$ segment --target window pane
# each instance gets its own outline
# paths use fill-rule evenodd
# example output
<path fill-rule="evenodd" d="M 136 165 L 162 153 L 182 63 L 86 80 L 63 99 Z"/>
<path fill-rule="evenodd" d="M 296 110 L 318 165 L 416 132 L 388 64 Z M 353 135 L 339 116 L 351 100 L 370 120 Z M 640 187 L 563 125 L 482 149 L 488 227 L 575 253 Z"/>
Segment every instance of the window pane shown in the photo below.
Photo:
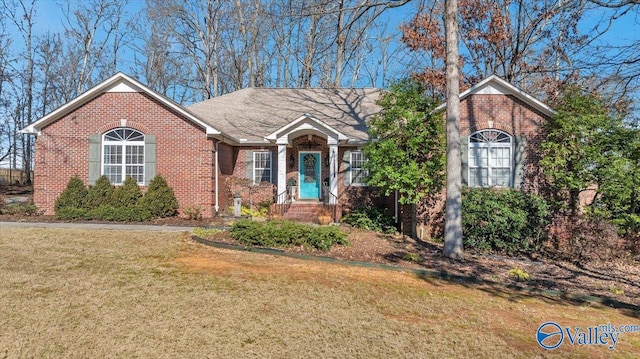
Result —
<path fill-rule="evenodd" d="M 352 183 L 360 184 L 364 183 L 364 179 L 365 175 L 363 170 L 361 169 L 352 169 L 351 173 L 352 177 Z"/>
<path fill-rule="evenodd" d="M 362 152 L 352 152 L 351 157 L 352 157 L 351 166 L 353 168 L 362 168 L 364 163 L 364 156 Z"/>
<path fill-rule="evenodd" d="M 271 170 L 269 169 L 255 169 L 255 174 L 254 181 L 255 183 L 266 182 L 270 182 L 271 180 Z"/>
<path fill-rule="evenodd" d="M 469 187 L 485 187 L 489 185 L 488 180 L 488 169 L 484 168 L 469 168 Z"/>
<path fill-rule="evenodd" d="M 263 171 L 262 169 L 262 174 L 261 181 L 271 182 L 271 170 L 269 169 L 264 169 Z"/>
<path fill-rule="evenodd" d="M 110 165 L 105 165 L 104 168 L 104 175 L 106 175 L 111 183 L 114 184 L 122 183 L 122 166 L 116 165 L 118 166 Z"/>
<path fill-rule="evenodd" d="M 128 175 L 132 177 L 139 183 L 143 182 L 144 176 L 144 167 L 142 166 L 131 166 L 127 165 L 129 166 L 125 166 L 126 170 L 126 175 Z"/>
<path fill-rule="evenodd" d="M 484 147 L 473 147 L 469 149 L 470 156 L 469 159 L 469 167 L 486 167 L 488 164 L 488 148 Z"/>
<path fill-rule="evenodd" d="M 254 152 L 254 183 L 267 182 L 271 182 L 271 152 Z"/>
<path fill-rule="evenodd" d="M 128 164 L 144 164 L 144 146 L 126 146 L 126 154 L 125 163 Z"/>
<path fill-rule="evenodd" d="M 510 172 L 508 168 L 504 168 L 498 169 L 494 168 L 493 170 L 492 168 L 492 176 L 491 183 L 493 186 L 504 187 L 509 187 Z"/>
<path fill-rule="evenodd" d="M 365 179 L 366 175 L 366 170 L 362 167 L 364 167 L 365 157 L 363 152 L 359 151 L 353 151 L 351 154 L 351 184 L 364 184 Z"/>
<path fill-rule="evenodd" d="M 510 147 L 491 147 L 491 167 L 501 167 L 506 168 L 510 167 Z"/>
<path fill-rule="evenodd" d="M 105 145 L 104 148 L 104 163 L 107 164 L 121 164 L 122 162 L 122 147 L 117 145 Z"/>

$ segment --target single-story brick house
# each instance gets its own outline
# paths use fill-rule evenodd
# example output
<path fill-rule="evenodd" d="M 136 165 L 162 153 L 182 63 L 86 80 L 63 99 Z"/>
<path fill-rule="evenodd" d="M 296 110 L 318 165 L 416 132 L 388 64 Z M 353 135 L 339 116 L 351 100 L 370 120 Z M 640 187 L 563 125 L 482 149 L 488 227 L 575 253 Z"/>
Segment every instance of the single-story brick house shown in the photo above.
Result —
<path fill-rule="evenodd" d="M 290 89 L 248 88 L 188 106 L 181 106 L 123 73 L 118 73 L 25 128 L 21 132 L 35 135 L 34 204 L 48 214 L 52 214 L 55 200 L 64 189 L 70 178 L 77 175 L 91 186 L 100 175 L 107 175 L 114 184 L 122 183 L 127 175 L 134 177 L 143 188 L 157 174 L 162 175 L 173 189 L 182 209 L 199 208 L 207 217 L 228 211 L 233 194 L 240 194 L 244 202 L 253 204 L 273 202 L 277 211 L 312 215 L 300 207 L 312 208 L 324 205 L 337 213 L 368 201 L 394 209 L 394 200 L 380 197 L 364 185 L 362 165 L 366 159 L 360 149 L 368 142 L 367 120 L 381 109 L 376 103 L 381 91 L 374 89 Z M 537 147 L 541 139 L 540 125 L 554 112 L 549 107 L 498 77 L 492 76 L 461 94 L 461 133 L 463 140 L 463 179 L 471 186 L 520 186 L 537 173 Z"/>

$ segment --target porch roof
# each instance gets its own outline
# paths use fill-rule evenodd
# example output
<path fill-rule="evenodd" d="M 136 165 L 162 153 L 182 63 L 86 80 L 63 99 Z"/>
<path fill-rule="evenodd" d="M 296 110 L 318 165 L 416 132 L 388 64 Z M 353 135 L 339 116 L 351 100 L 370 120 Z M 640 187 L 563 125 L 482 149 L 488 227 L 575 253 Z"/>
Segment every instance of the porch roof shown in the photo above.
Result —
<path fill-rule="evenodd" d="M 367 123 L 370 117 L 382 109 L 375 103 L 381 91 L 373 88 L 355 89 L 294 89 L 248 88 L 188 106 L 188 110 L 210 125 L 231 136 L 233 141 L 240 143 L 269 143 L 268 137 L 303 117 L 312 118 L 351 140 L 359 142 L 368 140 Z"/>

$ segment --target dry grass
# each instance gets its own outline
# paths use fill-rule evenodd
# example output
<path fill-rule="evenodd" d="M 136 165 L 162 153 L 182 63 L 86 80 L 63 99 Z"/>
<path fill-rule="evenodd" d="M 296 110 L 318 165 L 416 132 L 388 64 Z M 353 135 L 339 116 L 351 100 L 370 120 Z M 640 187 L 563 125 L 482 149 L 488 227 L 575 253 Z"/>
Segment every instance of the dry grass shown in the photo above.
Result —
<path fill-rule="evenodd" d="M 629 313 L 612 309 L 537 299 L 489 288 L 472 288 L 445 282 L 418 278 L 410 274 L 343 266 L 249 253 L 219 250 L 191 243 L 184 234 L 168 233 L 1 228 L 0 233 L 0 357 L 74 358 L 95 357 L 150 357 L 157 358 L 196 357 L 290 357 L 294 358 L 457 357 L 565 357 L 594 358 L 606 356 L 636 357 L 640 350 L 640 334 L 622 334 L 617 348 L 613 352 L 604 348 L 564 346 L 548 353 L 536 344 L 534 336 L 538 325 L 551 319 L 569 326 L 587 326 L 605 323 L 639 324 L 640 320 Z"/>

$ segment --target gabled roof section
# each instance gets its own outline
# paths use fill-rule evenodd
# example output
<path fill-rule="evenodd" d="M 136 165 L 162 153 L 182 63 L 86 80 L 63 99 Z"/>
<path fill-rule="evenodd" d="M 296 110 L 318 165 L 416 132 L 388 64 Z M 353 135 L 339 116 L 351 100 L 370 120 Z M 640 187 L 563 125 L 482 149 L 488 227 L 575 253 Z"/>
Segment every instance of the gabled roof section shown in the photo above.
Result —
<path fill-rule="evenodd" d="M 336 139 L 336 141 L 347 141 L 349 137 L 325 123 L 316 118 L 310 114 L 305 114 L 292 122 L 278 129 L 272 133 L 266 136 L 266 139 L 270 141 L 276 141 L 281 137 L 297 131 L 311 129 L 317 130 L 324 133 L 328 136 L 330 136 Z"/>
<path fill-rule="evenodd" d="M 472 95 L 511 95 L 526 103 L 547 116 L 551 116 L 556 113 L 554 110 L 542 102 L 505 80 L 495 75 L 492 75 L 465 91 L 459 95 L 460 101 Z M 437 107 L 434 111 L 439 111 L 446 108 L 446 102 Z"/>
<path fill-rule="evenodd" d="M 189 106 L 187 109 L 212 126 L 219 129 L 237 143 L 250 144 L 260 144 L 269 143 L 268 137 L 295 124 L 300 124 L 304 121 L 311 121 L 318 126 L 329 129 L 334 133 L 348 138 L 349 143 L 360 143 L 368 140 L 367 125 L 368 119 L 382 109 L 376 104 L 380 91 L 376 88 L 344 88 L 340 89 L 312 88 L 303 89 L 293 88 L 246 88 L 201 102 Z"/>
<path fill-rule="evenodd" d="M 145 93 L 164 105 L 193 122 L 204 129 L 207 135 L 219 135 L 222 133 L 210 125 L 204 122 L 183 107 L 173 101 L 151 89 L 125 74 L 119 72 L 108 79 L 95 86 L 73 100 L 67 103 L 23 129 L 19 132 L 29 134 L 37 134 L 46 126 L 56 121 L 94 99 L 101 94 L 109 92 L 140 92 Z"/>

